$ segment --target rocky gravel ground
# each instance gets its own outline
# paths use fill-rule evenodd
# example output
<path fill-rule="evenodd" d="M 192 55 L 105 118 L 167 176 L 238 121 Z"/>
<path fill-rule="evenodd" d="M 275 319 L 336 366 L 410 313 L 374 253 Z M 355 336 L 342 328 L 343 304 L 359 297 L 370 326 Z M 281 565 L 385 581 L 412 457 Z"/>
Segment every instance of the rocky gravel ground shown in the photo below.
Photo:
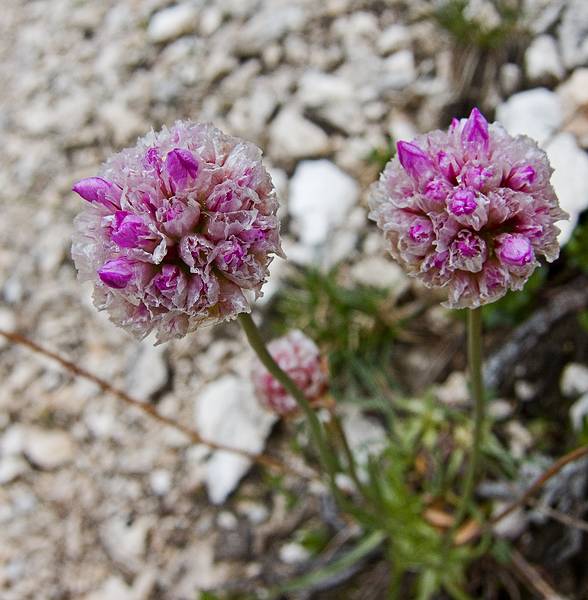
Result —
<path fill-rule="evenodd" d="M 379 237 L 367 225 L 363 192 L 378 172 L 367 156 L 388 143 L 446 123 L 452 106 L 460 106 L 460 84 L 474 97 L 482 91 L 458 69 L 460 57 L 453 37 L 430 16 L 435 2 L 400 0 L 185 0 L 172 5 L 168 0 L 3 0 L 0 21 L 0 328 L 19 330 L 213 439 L 257 452 L 263 448 L 274 419 L 258 408 L 247 379 L 250 355 L 237 328 L 227 324 L 160 347 L 134 341 L 92 308 L 89 289 L 77 283 L 69 254 L 72 220 L 80 205 L 70 190 L 74 180 L 93 174 L 103 159 L 149 130 L 181 118 L 204 120 L 261 145 L 282 199 L 286 252 L 294 263 L 327 267 L 344 260 L 356 266 L 351 271 L 361 283 L 385 282 L 395 291 L 412 285 L 384 255 Z M 185 436 L 158 424 L 48 361 L 0 340 L 0 597 L 7 600 L 82 598 L 88 600 L 194 599 L 200 591 L 284 573 L 307 558 L 304 549 L 289 537 L 296 524 L 316 512 L 321 488 L 313 489 L 292 523 L 282 495 L 269 492 L 256 470 L 223 507 L 249 466 L 242 458 L 191 445 Z M 515 132 L 529 132 L 546 145 L 556 167 L 556 186 L 573 223 L 588 204 L 588 44 L 588 5 L 582 0 L 557 1 L 527 0 L 524 9 L 531 33 L 527 43 L 505 55 L 493 54 L 493 77 L 486 81 L 481 105 Z M 470 1 L 471 18 L 487 26 L 497 16 L 489 1 Z M 276 261 L 265 299 L 272 297 L 288 267 Z M 361 422 L 371 436 L 381 435 L 376 426 Z"/>

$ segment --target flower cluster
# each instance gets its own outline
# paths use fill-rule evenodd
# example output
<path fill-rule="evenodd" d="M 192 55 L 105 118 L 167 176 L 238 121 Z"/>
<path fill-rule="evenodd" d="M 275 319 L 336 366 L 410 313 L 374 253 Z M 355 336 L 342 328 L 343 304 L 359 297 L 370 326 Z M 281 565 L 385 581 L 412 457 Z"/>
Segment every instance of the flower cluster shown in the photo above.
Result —
<path fill-rule="evenodd" d="M 311 403 L 317 401 L 326 390 L 328 383 L 328 377 L 320 356 L 319 350 L 315 343 L 299 330 L 292 330 L 288 334 L 269 343 L 268 350 L 272 357 L 302 391 Z M 295 399 L 290 396 L 282 386 L 265 368 L 257 358 L 252 373 L 252 378 L 255 389 L 262 404 L 269 410 L 281 415 L 288 415 L 296 412 L 298 407 Z"/>
<path fill-rule="evenodd" d="M 89 205 L 76 219 L 72 254 L 81 279 L 95 281 L 94 301 L 98 308 L 107 310 L 113 322 L 128 329 L 141 338 L 155 329 L 159 341 L 182 336 L 201 324 L 218 322 L 250 310 L 247 291 L 259 297 L 273 254 L 281 255 L 276 195 L 271 179 L 261 162 L 261 150 L 252 144 L 226 135 L 211 125 L 177 122 L 172 128 L 149 134 L 132 147 L 108 159 L 98 176 L 79 181 L 73 188 Z"/>
<path fill-rule="evenodd" d="M 448 287 L 447 306 L 453 308 L 473 308 L 497 300 L 509 290 L 520 290 L 537 266 L 539 255 L 551 262 L 560 255 L 555 222 L 568 217 L 559 207 L 557 198 L 549 181 L 552 171 L 545 153 L 530 138 L 523 136 L 511 137 L 498 123 L 489 124 L 478 110 L 474 109 L 468 119 L 454 120 L 447 131 L 437 130 L 408 142 L 398 142 L 396 157 L 389 162 L 370 194 L 370 215 L 387 237 L 391 254 L 411 276 L 418 277 L 427 287 Z"/>

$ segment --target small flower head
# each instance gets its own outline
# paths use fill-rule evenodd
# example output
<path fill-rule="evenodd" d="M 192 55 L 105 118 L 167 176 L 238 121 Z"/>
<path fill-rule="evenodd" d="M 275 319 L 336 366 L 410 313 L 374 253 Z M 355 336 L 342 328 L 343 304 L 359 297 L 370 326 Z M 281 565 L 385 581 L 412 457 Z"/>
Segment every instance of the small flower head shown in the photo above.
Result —
<path fill-rule="evenodd" d="M 288 334 L 269 343 L 268 349 L 272 357 L 304 393 L 308 400 L 312 403 L 320 399 L 328 384 L 328 378 L 322 362 L 318 347 L 314 342 L 298 330 L 292 330 Z M 298 406 L 294 398 L 288 394 L 282 386 L 265 368 L 256 357 L 252 373 L 252 380 L 259 398 L 265 408 L 280 415 L 289 415 L 297 411 Z"/>
<path fill-rule="evenodd" d="M 107 161 L 98 176 L 79 181 L 72 189 L 88 203 L 76 220 L 72 254 L 81 279 L 95 282 L 95 306 L 107 311 L 114 322 L 142 338 L 155 329 L 159 341 L 182 336 L 202 324 L 218 322 L 250 310 L 248 295 L 259 296 L 273 255 L 281 254 L 276 194 L 269 175 L 261 163 L 261 151 L 254 145 L 226 135 L 211 125 L 178 122 L 172 127 L 139 139 L 135 147 L 124 150 Z"/>
<path fill-rule="evenodd" d="M 370 215 L 387 237 L 391 254 L 411 276 L 417 277 L 430 287 L 445 287 L 448 292 L 447 306 L 454 308 L 473 308 L 497 300 L 509 290 L 520 290 L 538 264 L 538 256 L 551 262 L 559 256 L 556 222 L 568 217 L 561 209 L 549 180 L 552 172 L 547 157 L 534 141 L 524 136 L 511 137 L 498 123 L 489 124 L 478 109 L 474 109 L 468 119 L 453 120 L 447 131 L 434 131 L 409 142 L 398 142 L 398 155 L 389 162 L 370 194 Z"/>

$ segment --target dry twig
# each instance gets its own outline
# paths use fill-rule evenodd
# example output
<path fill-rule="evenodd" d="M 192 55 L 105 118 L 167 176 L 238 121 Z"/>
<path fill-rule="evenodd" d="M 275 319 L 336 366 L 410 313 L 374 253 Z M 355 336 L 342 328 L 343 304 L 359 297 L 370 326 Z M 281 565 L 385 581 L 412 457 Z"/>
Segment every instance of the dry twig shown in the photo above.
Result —
<path fill-rule="evenodd" d="M 518 550 L 514 549 L 512 552 L 512 565 L 516 573 L 529 589 L 537 593 L 542 600 L 567 600 L 567 598 L 559 594 L 542 576 L 536 567 L 530 564 Z"/>
<path fill-rule="evenodd" d="M 0 329 L 0 335 L 16 344 L 21 345 L 58 363 L 64 368 L 75 375 L 95 383 L 105 392 L 109 393 L 127 404 L 136 408 L 163 424 L 173 428 L 186 435 L 193 443 L 203 445 L 215 450 L 231 452 L 239 455 L 265 467 L 307 479 L 315 479 L 316 475 L 296 469 L 276 459 L 263 454 L 256 454 L 240 449 L 224 445 L 204 438 L 195 430 L 158 412 L 154 406 L 148 403 L 140 401 L 97 376 L 74 363 L 51 351 L 22 335 L 15 332 L 10 332 Z"/>

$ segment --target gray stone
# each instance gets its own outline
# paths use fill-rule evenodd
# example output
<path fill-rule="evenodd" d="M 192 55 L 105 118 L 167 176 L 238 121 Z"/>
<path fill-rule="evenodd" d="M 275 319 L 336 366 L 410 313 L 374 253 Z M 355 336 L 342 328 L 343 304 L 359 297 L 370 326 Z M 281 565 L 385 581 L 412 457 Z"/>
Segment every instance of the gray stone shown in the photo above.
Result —
<path fill-rule="evenodd" d="M 555 39 L 551 35 L 544 34 L 534 39 L 525 52 L 525 65 L 527 77 L 531 82 L 538 83 L 542 83 L 561 80 L 565 76 L 565 71 L 561 61 Z"/>
<path fill-rule="evenodd" d="M 358 283 L 362 285 L 372 286 L 382 288 L 388 288 L 390 292 L 394 297 L 398 297 L 408 290 L 410 283 L 402 268 L 390 258 L 379 256 L 369 256 L 359 260 L 351 269 L 350 273 L 352 278 Z"/>
<path fill-rule="evenodd" d="M 23 459 L 17 456 L 8 455 L 0 458 L 0 485 L 4 485 L 13 481 L 26 472 L 29 468 L 27 462 Z"/>
<path fill-rule="evenodd" d="M 327 134 L 319 127 L 307 119 L 296 109 L 292 107 L 287 107 L 282 109 L 270 126 L 270 154 L 276 158 L 289 159 L 298 159 L 326 155 L 330 149 L 330 143 Z"/>
<path fill-rule="evenodd" d="M 139 345 L 137 353 L 135 356 L 128 372 L 126 385 L 127 389 L 132 395 L 138 399 L 147 401 L 161 390 L 167 385 L 169 378 L 169 371 L 166 347 L 162 345 L 155 346 L 148 342 Z"/>
<path fill-rule="evenodd" d="M 113 100 L 100 105 L 98 112 L 100 118 L 109 130 L 115 144 L 119 146 L 134 141 L 135 138 L 146 133 L 148 128 L 145 122 L 137 113 L 124 103 L 119 101 Z"/>
<path fill-rule="evenodd" d="M 250 381 L 231 375 L 227 375 L 205 386 L 199 395 L 196 405 L 196 425 L 199 432 L 205 439 L 253 453 L 261 453 L 271 429 L 276 420 L 276 416 L 263 409 L 256 398 Z M 251 461 L 241 455 L 232 452 L 220 450 L 214 451 L 206 464 L 205 482 L 211 502 L 221 504 L 236 487 L 251 465 Z"/>
<path fill-rule="evenodd" d="M 566 67 L 571 69 L 577 66 L 584 65 L 588 60 L 588 3 L 584 0 L 569 0 L 563 14 L 561 23 L 558 32 L 563 61 Z"/>
<path fill-rule="evenodd" d="M 381 79 L 377 82 L 380 89 L 384 90 L 391 89 L 395 90 L 404 88 L 412 83 L 416 78 L 416 70 L 415 66 L 414 55 L 411 50 L 407 49 L 396 52 L 385 59 L 384 61 Z"/>
<path fill-rule="evenodd" d="M 495 524 L 492 529 L 497 536 L 508 539 L 513 540 L 517 538 L 523 533 L 527 526 L 528 522 L 528 518 L 525 512 L 522 508 L 517 508 L 512 513 Z M 507 503 L 503 502 L 497 502 L 494 507 L 493 513 L 496 515 L 498 514 L 507 507 Z"/>
<path fill-rule="evenodd" d="M 314 108 L 321 107 L 329 104 L 345 102 L 354 98 L 355 94 L 353 86 L 351 82 L 337 75 L 329 74 L 314 70 L 309 70 L 304 73 L 299 82 L 297 95 L 303 105 Z"/>
<path fill-rule="evenodd" d="M 577 432 L 582 432 L 585 428 L 588 417 L 588 394 L 587 392 L 574 403 L 570 409 L 570 418 L 573 428 Z"/>
<path fill-rule="evenodd" d="M 147 35 L 152 42 L 161 43 L 173 40 L 185 34 L 193 32 L 196 28 L 198 21 L 198 13 L 196 8 L 193 4 L 187 3 L 183 3 L 165 9 L 154 14 L 149 23 L 147 31 Z"/>
<path fill-rule="evenodd" d="M 511 96 L 517 89 L 520 85 L 522 76 L 520 67 L 516 64 L 512 63 L 506 63 L 499 68 L 499 79 L 502 91 L 507 96 Z"/>
<path fill-rule="evenodd" d="M 164 496 L 170 491 L 172 483 L 172 475 L 168 470 L 162 469 L 156 469 L 149 475 L 149 481 L 151 489 L 156 496 Z"/>
<path fill-rule="evenodd" d="M 569 397 L 576 397 L 588 393 L 588 366 L 577 363 L 569 363 L 564 369 L 561 376 L 560 385 L 560 389 L 563 395 Z"/>
<path fill-rule="evenodd" d="M 570 78 L 560 85 L 556 91 L 563 105 L 564 115 L 566 123 L 565 130 L 575 135 L 580 145 L 584 148 L 588 148 L 588 68 L 581 68 L 574 71 Z"/>
<path fill-rule="evenodd" d="M 72 461 L 75 454 L 75 446 L 70 436 L 67 432 L 58 430 L 46 430 L 35 427 L 31 427 L 26 429 L 24 440 L 24 446 L 23 450 L 28 459 L 39 468 L 46 470 L 51 470 L 56 469 Z"/>
<path fill-rule="evenodd" d="M 465 373 L 460 371 L 456 371 L 451 373 L 443 384 L 436 387 L 435 394 L 439 401 L 450 406 L 467 405 L 470 401 L 470 395 L 468 387 L 468 382 Z"/>
<path fill-rule="evenodd" d="M 507 130 L 512 135 L 524 134 L 529 136 L 541 144 L 549 139 L 562 124 L 562 107 L 558 96 L 545 88 L 534 88 L 514 95 L 496 108 L 496 118 Z"/>
<path fill-rule="evenodd" d="M 391 53 L 405 48 L 410 44 L 411 38 L 409 29 L 405 26 L 397 24 L 393 24 L 386 29 L 379 35 L 377 42 L 377 49 L 381 55 L 387 55 Z"/>
<path fill-rule="evenodd" d="M 546 148 L 547 154 L 554 171 L 551 182 L 559 199 L 560 205 L 570 216 L 569 220 L 557 223 L 561 231 L 558 237 L 560 244 L 564 245 L 569 240 L 576 225 L 580 214 L 588 208 L 588 179 L 585 175 L 588 171 L 588 155 L 578 145 L 575 138 L 571 133 L 563 132 L 552 138 Z"/>
<path fill-rule="evenodd" d="M 101 538 L 108 553 L 112 560 L 130 572 L 135 573 L 141 570 L 147 546 L 149 532 L 155 523 L 152 516 L 141 516 L 137 518 L 130 524 L 122 516 L 116 516 L 103 524 L 100 530 Z"/>
<path fill-rule="evenodd" d="M 263 49 L 273 42 L 281 39 L 286 33 L 299 30 L 306 21 L 306 12 L 301 6 L 282 4 L 276 2 L 256 13 L 239 31 L 236 43 L 236 51 L 243 56 L 251 56 L 261 53 Z"/>
<path fill-rule="evenodd" d="M 291 180 L 288 207 L 289 212 L 293 219 L 293 230 L 297 233 L 302 244 L 306 246 L 315 247 L 325 244 L 333 229 L 343 224 L 352 208 L 358 202 L 359 188 L 354 179 L 341 170 L 334 164 L 326 159 L 317 161 L 304 161 L 299 164 Z"/>
<path fill-rule="evenodd" d="M 290 542 L 283 545 L 279 550 L 279 557 L 282 563 L 293 565 L 306 562 L 310 558 L 311 554 L 305 547 L 298 543 L 294 542 Z"/>
<path fill-rule="evenodd" d="M 387 436 L 386 432 L 380 423 L 363 415 L 360 408 L 354 405 L 347 405 L 341 410 L 342 425 L 352 451 L 359 465 L 366 465 L 370 456 L 376 456 L 386 447 L 387 441 Z"/>

